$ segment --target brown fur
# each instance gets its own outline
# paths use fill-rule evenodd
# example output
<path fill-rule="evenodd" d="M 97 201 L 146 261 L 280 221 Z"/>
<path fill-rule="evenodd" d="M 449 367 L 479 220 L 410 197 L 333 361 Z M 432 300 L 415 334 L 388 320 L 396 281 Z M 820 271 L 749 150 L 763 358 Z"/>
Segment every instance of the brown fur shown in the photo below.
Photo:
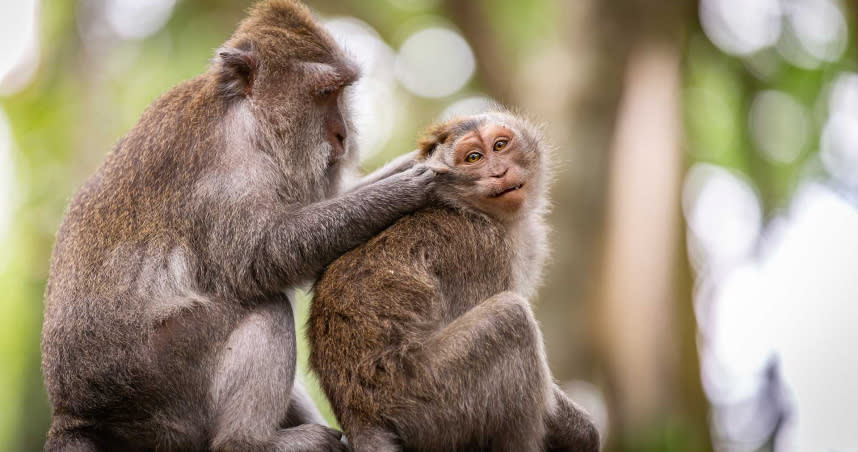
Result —
<path fill-rule="evenodd" d="M 598 434 L 590 421 L 552 382 L 545 359 L 541 334 L 524 294 L 530 295 L 538 282 L 544 257 L 545 230 L 542 218 L 547 200 L 544 147 L 535 128 L 520 118 L 504 113 L 453 120 L 430 129 L 417 149 L 430 165 L 444 169 L 452 182 L 437 188 L 443 205 L 424 209 L 401 219 L 379 235 L 333 262 L 316 284 L 308 331 L 312 351 L 310 360 L 355 451 L 537 451 L 541 450 L 598 451 Z M 483 201 L 462 201 L 481 191 L 473 171 L 454 162 L 454 148 L 465 135 L 495 125 L 502 125 L 516 134 L 507 161 L 506 174 L 524 178 L 529 187 L 524 205 L 514 211 L 492 216 L 474 207 Z M 492 168 L 487 163 L 475 173 L 487 175 Z"/>
<path fill-rule="evenodd" d="M 342 92 L 357 75 L 355 67 L 302 4 L 287 0 L 270 0 L 259 3 L 219 51 L 207 72 L 168 91 L 145 111 L 136 126 L 118 143 L 103 164 L 72 199 L 57 237 L 45 299 L 45 321 L 42 333 L 42 369 L 54 413 L 46 450 L 170 450 L 291 451 L 344 450 L 338 432 L 323 426 L 321 416 L 293 383 L 295 368 L 294 319 L 288 290 L 311 279 L 329 262 L 428 200 L 433 174 L 424 167 L 386 173 L 359 189 L 337 197 L 343 172 L 355 166 L 356 154 L 348 106 Z"/>

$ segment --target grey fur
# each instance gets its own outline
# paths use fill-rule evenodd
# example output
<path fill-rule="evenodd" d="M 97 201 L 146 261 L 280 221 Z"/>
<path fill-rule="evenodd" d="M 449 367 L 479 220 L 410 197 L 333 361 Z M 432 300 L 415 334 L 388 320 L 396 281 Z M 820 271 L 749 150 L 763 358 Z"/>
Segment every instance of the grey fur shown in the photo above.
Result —
<path fill-rule="evenodd" d="M 47 290 L 42 343 L 42 368 L 54 415 L 45 448 L 49 451 L 121 450 L 126 451 L 301 451 L 346 450 L 338 432 L 320 424 L 321 418 L 300 388 L 293 388 L 295 369 L 295 331 L 289 289 L 312 279 L 327 263 L 427 201 L 435 173 L 419 165 L 339 196 L 342 174 L 355 166 L 356 151 L 345 93 L 356 74 L 355 67 L 301 4 L 288 0 L 269 0 L 258 4 L 221 50 L 208 72 L 173 89 L 154 102 L 73 198 L 57 236 Z M 330 115 L 340 112 L 346 133 L 339 156 L 330 139 Z"/>

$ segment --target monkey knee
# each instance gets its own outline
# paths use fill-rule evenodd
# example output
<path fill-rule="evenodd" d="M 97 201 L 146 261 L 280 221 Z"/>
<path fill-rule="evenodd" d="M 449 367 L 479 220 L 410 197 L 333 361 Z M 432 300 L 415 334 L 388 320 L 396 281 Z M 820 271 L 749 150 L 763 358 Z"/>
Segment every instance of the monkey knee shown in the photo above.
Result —
<path fill-rule="evenodd" d="M 504 319 L 511 333 L 514 333 L 520 344 L 530 346 L 541 345 L 541 336 L 538 324 L 534 316 L 529 302 L 522 296 L 516 293 L 507 291 L 494 296 L 494 301 L 503 314 Z"/>
<path fill-rule="evenodd" d="M 286 417 L 294 376 L 294 358 L 295 336 L 291 329 L 292 321 L 291 309 L 288 304 L 277 305 L 269 304 L 258 308 L 246 316 L 232 332 L 220 352 L 218 367 L 210 389 L 214 407 L 214 418 L 217 444 L 224 444 L 224 450 L 228 450 L 237 438 L 254 438 L 272 434 Z"/>

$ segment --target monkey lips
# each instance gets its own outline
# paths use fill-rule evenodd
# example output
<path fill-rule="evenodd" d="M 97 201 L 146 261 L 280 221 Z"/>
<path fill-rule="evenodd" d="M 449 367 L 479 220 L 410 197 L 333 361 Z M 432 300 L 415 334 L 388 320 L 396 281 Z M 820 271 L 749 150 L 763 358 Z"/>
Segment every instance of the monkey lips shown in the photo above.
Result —
<path fill-rule="evenodd" d="M 524 202 L 526 195 L 524 188 L 526 184 L 523 182 L 500 184 L 488 193 L 487 200 L 490 202 L 498 204 L 503 210 L 513 211 L 518 209 Z"/>

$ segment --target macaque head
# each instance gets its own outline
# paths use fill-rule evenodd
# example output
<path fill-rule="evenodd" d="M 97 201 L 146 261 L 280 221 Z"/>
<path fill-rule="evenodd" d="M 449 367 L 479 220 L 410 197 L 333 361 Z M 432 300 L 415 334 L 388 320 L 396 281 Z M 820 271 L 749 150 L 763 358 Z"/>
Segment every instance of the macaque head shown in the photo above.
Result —
<path fill-rule="evenodd" d="M 457 118 L 432 126 L 421 140 L 419 146 L 419 154 L 436 172 L 447 175 L 447 183 L 440 184 L 436 191 L 445 202 L 478 210 L 498 219 L 512 219 L 543 205 L 545 200 L 543 159 L 545 152 L 537 129 L 522 118 L 506 112 L 492 112 L 486 114 Z"/>
<path fill-rule="evenodd" d="M 358 66 L 348 58 L 325 29 L 317 22 L 305 6 L 295 0 L 265 0 L 256 4 L 231 38 L 218 50 L 212 66 L 218 95 L 222 97 L 232 115 L 226 119 L 239 123 L 227 125 L 246 129 L 256 147 L 269 152 L 292 182 L 302 186 L 296 192 L 309 194 L 312 201 L 331 196 L 337 189 L 343 169 L 356 166 L 358 153 L 349 106 L 349 88 L 359 77 Z"/>

